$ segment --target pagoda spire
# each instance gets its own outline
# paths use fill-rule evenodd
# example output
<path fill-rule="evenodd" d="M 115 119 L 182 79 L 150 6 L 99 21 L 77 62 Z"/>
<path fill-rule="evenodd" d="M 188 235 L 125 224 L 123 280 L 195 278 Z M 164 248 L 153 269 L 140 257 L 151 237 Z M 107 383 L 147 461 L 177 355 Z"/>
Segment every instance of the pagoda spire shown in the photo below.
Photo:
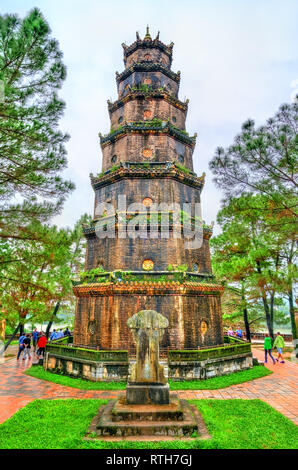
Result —
<path fill-rule="evenodd" d="M 144 40 L 152 40 L 149 30 L 149 26 L 147 24 L 146 32 L 146 36 L 145 34 Z"/>

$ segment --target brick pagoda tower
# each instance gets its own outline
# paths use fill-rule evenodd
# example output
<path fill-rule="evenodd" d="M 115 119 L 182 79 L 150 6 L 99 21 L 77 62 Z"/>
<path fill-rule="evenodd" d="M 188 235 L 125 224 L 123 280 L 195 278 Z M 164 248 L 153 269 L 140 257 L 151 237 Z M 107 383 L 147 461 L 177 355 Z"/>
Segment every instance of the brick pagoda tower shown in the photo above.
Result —
<path fill-rule="evenodd" d="M 185 130 L 185 124 L 188 102 L 181 102 L 178 97 L 180 73 L 171 71 L 173 43 L 166 45 L 159 40 L 159 34 L 152 40 L 148 29 L 143 41 L 137 33 L 136 41 L 130 46 L 123 45 L 125 70 L 120 74 L 116 73 L 118 99 L 113 103 L 107 101 L 111 124 L 111 132 L 105 136 L 100 135 L 102 154 L 102 172 L 97 176 L 91 175 L 91 181 L 95 194 L 95 211 L 93 225 L 84 228 L 87 244 L 85 272 L 74 288 L 77 301 L 73 344 L 95 346 L 101 349 L 132 349 L 133 341 L 127 325 L 127 319 L 142 309 L 154 309 L 169 319 L 169 326 L 163 338 L 162 348 L 180 349 L 222 344 L 223 340 L 220 300 L 223 288 L 212 281 L 209 241 L 213 229 L 204 226 L 202 246 L 194 249 L 186 248 L 184 234 L 179 238 L 174 238 L 174 220 L 170 216 L 169 238 L 161 237 L 161 217 L 156 219 L 157 236 L 153 237 L 149 227 L 146 212 L 153 204 L 189 204 L 193 206 L 200 201 L 200 194 L 204 184 L 204 175 L 198 178 L 193 171 L 193 154 L 196 136 L 190 137 Z M 144 209 L 139 228 L 146 231 L 148 237 L 130 237 L 125 229 L 131 218 L 131 213 L 118 210 L 118 195 L 125 195 L 127 207 L 133 203 L 142 203 Z M 114 223 L 115 237 L 99 238 L 97 228 L 98 223 L 107 227 Z M 105 203 L 108 208 L 103 212 L 99 210 Z M 109 207 L 116 207 L 115 214 L 111 214 Z M 182 232 L 183 222 L 179 225 Z"/>

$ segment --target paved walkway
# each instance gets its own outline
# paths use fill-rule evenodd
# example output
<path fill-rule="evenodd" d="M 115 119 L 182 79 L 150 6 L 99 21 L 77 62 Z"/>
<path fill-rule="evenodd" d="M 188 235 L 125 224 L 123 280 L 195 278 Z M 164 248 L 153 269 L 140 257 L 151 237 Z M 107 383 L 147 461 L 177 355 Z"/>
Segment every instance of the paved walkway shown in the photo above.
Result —
<path fill-rule="evenodd" d="M 275 372 L 268 376 L 249 382 L 217 390 L 180 391 L 176 392 L 181 398 L 190 399 L 210 398 L 223 399 L 239 398 L 244 399 L 261 399 L 289 418 L 298 426 L 298 365 L 286 360 L 285 364 L 278 364 L 274 366 L 270 363 L 266 366 Z M 53 399 L 62 398 L 94 398 L 103 399 L 116 398 L 122 392 L 116 391 L 90 391 L 80 390 L 37 379 L 23 374 L 24 370 L 31 365 L 28 360 L 24 361 L 13 359 L 0 365 L 0 423 L 5 421 L 21 408 L 33 400 L 39 398 Z M 263 361 L 263 351 L 253 349 L 254 356 Z"/>

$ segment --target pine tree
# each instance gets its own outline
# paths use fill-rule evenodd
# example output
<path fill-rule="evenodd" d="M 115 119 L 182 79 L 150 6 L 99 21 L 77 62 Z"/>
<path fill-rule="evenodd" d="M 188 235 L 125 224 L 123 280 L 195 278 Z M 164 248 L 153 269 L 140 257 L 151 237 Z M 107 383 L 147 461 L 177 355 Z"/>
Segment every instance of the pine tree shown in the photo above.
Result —
<path fill-rule="evenodd" d="M 270 213 L 270 201 L 266 196 L 245 194 L 240 197 L 232 199 L 218 214 L 218 221 L 222 229 L 222 233 L 212 239 L 211 243 L 213 247 L 213 261 L 215 269 L 220 277 L 228 281 L 239 283 L 236 287 L 242 291 L 242 298 L 243 306 L 248 305 L 248 301 L 262 302 L 267 325 L 270 336 L 273 337 L 274 307 L 282 303 L 281 296 L 287 295 L 294 282 L 294 271 L 288 267 L 283 255 L 287 251 L 289 232 L 269 229 L 276 224 L 275 213 Z M 281 227 L 285 227 L 286 223 L 281 223 Z M 254 207 L 253 213 L 250 207 Z M 296 333 L 293 331 L 294 338 Z"/>
<path fill-rule="evenodd" d="M 84 215 L 75 225 L 74 229 L 59 229 L 55 226 L 46 225 L 39 222 L 34 222 L 34 230 L 37 235 L 37 240 L 10 240 L 10 248 L 9 259 L 3 259 L 2 268 L 0 272 L 1 290 L 0 319 L 5 318 L 7 324 L 12 328 L 16 328 L 14 335 L 19 329 L 22 331 L 24 324 L 29 323 L 48 321 L 52 322 L 57 314 L 60 305 L 73 306 L 74 300 L 72 278 L 82 269 L 85 251 L 85 240 L 82 230 L 82 223 L 90 222 L 90 216 Z"/>
<path fill-rule="evenodd" d="M 244 191 L 253 194 L 264 194 L 270 200 L 276 215 L 288 213 L 288 223 L 297 224 L 298 202 L 297 194 L 298 184 L 297 176 L 298 164 L 298 102 L 291 104 L 283 104 L 273 118 L 269 119 L 265 125 L 256 128 L 253 120 L 249 119 L 242 126 L 242 132 L 236 136 L 232 145 L 226 149 L 218 147 L 215 155 L 209 165 L 215 176 L 215 182 L 224 192 L 227 201 L 232 197 L 239 197 Z"/>
<path fill-rule="evenodd" d="M 32 221 L 46 221 L 61 210 L 65 196 L 75 187 L 71 182 L 63 180 L 59 173 L 67 166 L 65 143 L 69 136 L 59 130 L 58 124 L 65 107 L 64 102 L 56 95 L 66 76 L 66 69 L 62 61 L 62 53 L 56 40 L 52 38 L 50 28 L 39 10 L 35 8 L 22 20 L 15 15 L 0 16 L 0 83 L 5 87 L 0 106 L 0 240 L 17 239 L 32 239 L 36 238 Z"/>

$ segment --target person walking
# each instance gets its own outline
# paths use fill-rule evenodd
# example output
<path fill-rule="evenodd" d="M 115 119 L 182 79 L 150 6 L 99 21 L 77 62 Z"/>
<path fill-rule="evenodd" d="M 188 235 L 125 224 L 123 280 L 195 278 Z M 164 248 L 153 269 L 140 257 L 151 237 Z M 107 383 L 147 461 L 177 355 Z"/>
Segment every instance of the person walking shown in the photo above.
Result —
<path fill-rule="evenodd" d="M 26 334 L 26 336 L 24 340 L 23 341 L 24 346 L 23 353 L 23 360 L 25 360 L 28 355 L 29 360 L 30 358 L 31 360 L 30 348 L 31 350 L 31 341 L 30 334 Z"/>
<path fill-rule="evenodd" d="M 267 358 L 268 352 L 273 362 L 273 364 L 275 364 L 275 360 L 273 356 L 272 355 L 272 345 L 271 338 L 268 333 L 267 335 L 264 339 L 264 345 L 265 359 L 264 363 L 267 363 Z"/>
<path fill-rule="evenodd" d="M 18 344 L 19 342 L 19 348 L 17 356 L 17 360 L 18 360 L 21 354 L 24 349 L 23 340 L 24 342 L 25 337 L 26 337 L 24 333 L 19 337 Z"/>
<path fill-rule="evenodd" d="M 33 345 L 34 353 L 36 352 L 36 348 L 39 336 L 39 331 L 38 333 L 37 328 L 34 328 L 32 335 L 32 339 Z"/>
<path fill-rule="evenodd" d="M 54 329 L 50 337 L 51 342 L 52 341 L 57 339 L 58 337 L 58 335 L 55 329 Z"/>
<path fill-rule="evenodd" d="M 41 337 L 40 335 L 37 345 L 38 347 L 37 354 L 39 360 L 41 356 L 44 356 L 45 349 L 47 341 L 47 339 L 44 332 L 41 332 Z"/>
<path fill-rule="evenodd" d="M 278 357 L 276 360 L 278 363 L 279 359 L 281 359 L 280 363 L 285 363 L 284 359 L 282 355 L 283 349 L 285 346 L 284 340 L 280 333 L 278 331 L 273 345 L 273 348 L 277 348 L 278 352 Z"/>

